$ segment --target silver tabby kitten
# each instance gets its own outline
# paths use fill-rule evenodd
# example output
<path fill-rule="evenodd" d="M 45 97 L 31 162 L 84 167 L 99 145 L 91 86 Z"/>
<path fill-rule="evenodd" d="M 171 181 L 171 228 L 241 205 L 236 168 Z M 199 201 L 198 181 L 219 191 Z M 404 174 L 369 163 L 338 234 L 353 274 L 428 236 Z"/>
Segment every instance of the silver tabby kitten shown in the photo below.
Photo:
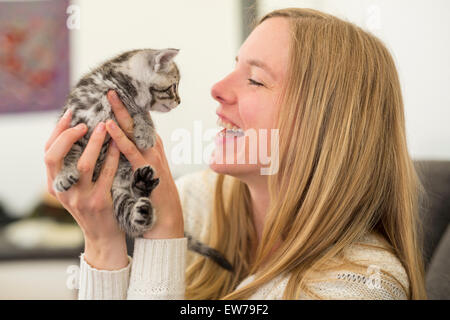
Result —
<path fill-rule="evenodd" d="M 72 112 L 72 127 L 84 122 L 88 127 L 88 132 L 78 141 L 74 145 L 66 156 L 61 170 L 55 179 L 53 187 L 58 192 L 66 191 L 79 180 L 80 174 L 77 168 L 78 161 L 96 125 L 109 119 L 116 121 L 105 94 L 110 90 L 115 90 L 126 107 L 134 122 L 134 142 L 140 150 L 144 150 L 155 145 L 155 129 L 149 111 L 168 112 L 180 104 L 180 98 L 177 90 L 180 78 L 179 70 L 172 59 L 178 54 L 178 49 L 167 49 L 161 50 L 143 49 L 126 52 L 106 62 L 83 77 L 69 94 L 61 116 L 70 108 Z M 140 167 L 133 173 L 131 165 L 127 159 L 121 153 L 118 167 L 111 191 L 116 218 L 122 230 L 132 237 L 139 237 L 147 230 L 151 229 L 155 222 L 156 216 L 149 198 L 152 191 L 159 184 L 159 179 L 153 177 L 153 169 L 149 166 Z M 232 270 L 231 264 L 217 251 L 192 238 L 189 234 L 185 233 L 188 240 L 188 248 L 210 258 L 227 270 Z M 93 181 L 97 180 L 103 164 L 111 138 L 107 134 L 94 170 Z"/>

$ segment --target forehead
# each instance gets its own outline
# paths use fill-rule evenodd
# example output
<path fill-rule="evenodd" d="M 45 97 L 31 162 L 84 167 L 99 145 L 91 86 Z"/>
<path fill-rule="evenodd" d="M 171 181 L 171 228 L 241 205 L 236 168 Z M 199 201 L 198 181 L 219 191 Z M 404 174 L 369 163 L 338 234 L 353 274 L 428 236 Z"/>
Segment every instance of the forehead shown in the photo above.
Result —
<path fill-rule="evenodd" d="M 179 71 L 177 65 L 173 62 L 171 62 L 169 69 L 164 74 L 163 79 L 164 77 L 167 83 L 179 81 L 180 77 Z"/>
<path fill-rule="evenodd" d="M 152 80 L 155 84 L 156 82 L 160 88 L 169 86 L 175 83 L 179 84 L 180 78 L 180 74 L 177 66 L 173 61 L 167 71 L 168 72 L 160 73 L 153 73 Z"/>
<path fill-rule="evenodd" d="M 239 60 L 244 60 L 253 59 L 262 61 L 274 72 L 277 79 L 281 79 L 285 76 L 287 69 L 289 53 L 290 35 L 289 22 L 286 18 L 278 17 L 270 18 L 259 25 L 255 28 L 242 45 L 239 51 Z"/>
<path fill-rule="evenodd" d="M 169 72 L 168 73 L 169 77 L 170 77 L 174 80 L 178 80 L 180 76 L 179 70 L 177 66 L 173 61 Z"/>

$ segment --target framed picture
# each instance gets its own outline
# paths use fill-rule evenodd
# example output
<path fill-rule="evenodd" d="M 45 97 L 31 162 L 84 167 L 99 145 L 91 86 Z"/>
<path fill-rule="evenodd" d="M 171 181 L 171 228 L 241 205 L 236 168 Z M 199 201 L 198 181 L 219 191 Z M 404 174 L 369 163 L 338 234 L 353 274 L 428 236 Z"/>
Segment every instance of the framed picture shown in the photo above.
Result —
<path fill-rule="evenodd" d="M 56 109 L 60 109 L 69 91 L 69 31 L 66 25 L 66 11 L 69 1 L 63 0 L 43 0 L 41 1 L 16 1 L 0 2 L 0 113 L 30 112 Z"/>

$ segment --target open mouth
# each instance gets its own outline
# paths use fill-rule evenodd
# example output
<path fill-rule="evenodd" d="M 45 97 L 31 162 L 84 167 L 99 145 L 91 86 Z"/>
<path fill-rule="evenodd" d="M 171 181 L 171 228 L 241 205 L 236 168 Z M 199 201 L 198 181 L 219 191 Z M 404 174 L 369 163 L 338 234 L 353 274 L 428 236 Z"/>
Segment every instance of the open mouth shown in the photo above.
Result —
<path fill-rule="evenodd" d="M 223 120 L 219 117 L 217 121 L 217 125 L 223 127 L 224 129 L 219 132 L 219 136 L 224 137 L 239 137 L 244 136 L 244 131 L 240 128 L 228 122 L 223 121 Z"/>

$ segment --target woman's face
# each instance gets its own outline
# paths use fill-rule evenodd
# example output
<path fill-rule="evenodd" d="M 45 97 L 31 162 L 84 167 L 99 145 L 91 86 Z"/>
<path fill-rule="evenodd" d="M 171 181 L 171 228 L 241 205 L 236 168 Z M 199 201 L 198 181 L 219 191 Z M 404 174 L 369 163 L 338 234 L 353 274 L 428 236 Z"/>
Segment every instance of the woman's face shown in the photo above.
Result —
<path fill-rule="evenodd" d="M 215 147 L 210 162 L 210 168 L 219 173 L 227 174 L 238 177 L 261 175 L 261 168 L 268 168 L 267 156 L 271 156 L 270 143 L 276 128 L 279 106 L 278 101 L 287 72 L 289 41 L 290 43 L 288 19 L 277 17 L 268 19 L 255 28 L 240 48 L 236 61 L 235 69 L 223 79 L 212 87 L 211 94 L 220 104 L 216 111 L 218 118 L 218 124 L 225 127 L 230 124 L 243 130 L 245 134 L 241 136 L 234 136 L 229 132 L 224 135 L 224 129 L 216 136 Z"/>

